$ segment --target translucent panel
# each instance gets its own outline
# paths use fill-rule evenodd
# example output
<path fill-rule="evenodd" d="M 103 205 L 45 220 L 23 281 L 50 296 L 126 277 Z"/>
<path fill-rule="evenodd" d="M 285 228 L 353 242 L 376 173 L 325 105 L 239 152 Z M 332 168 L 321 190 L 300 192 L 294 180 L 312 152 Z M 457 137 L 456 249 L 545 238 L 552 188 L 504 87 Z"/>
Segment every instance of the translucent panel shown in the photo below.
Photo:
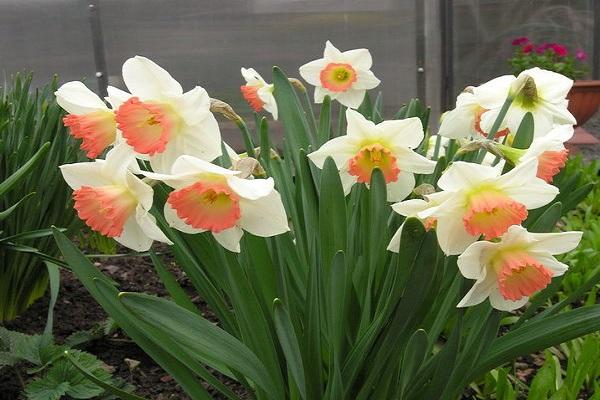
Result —
<path fill-rule="evenodd" d="M 90 26 L 88 20 L 88 4 L 80 1 L 0 0 L 0 72 L 9 76 L 18 71 L 34 71 L 34 85 L 41 85 L 58 73 L 62 81 L 87 79 L 92 88 L 96 89 L 96 83 Z"/>
<path fill-rule="evenodd" d="M 453 90 L 455 94 L 468 85 L 480 83 L 498 75 L 511 73 L 506 60 L 512 55 L 513 49 L 511 42 L 514 37 L 526 36 L 535 42 L 560 42 L 572 49 L 584 49 L 591 57 L 593 48 L 593 0 L 455 0 L 453 8 L 454 31 L 454 75 Z"/>
<path fill-rule="evenodd" d="M 329 39 L 342 50 L 363 47 L 371 49 L 374 60 L 373 72 L 384 82 L 385 102 L 393 110 L 416 93 L 415 76 L 414 2 L 401 2 L 394 0 L 349 1 L 329 0 L 248 0 L 240 1 L 204 0 L 200 2 L 188 1 L 107 0 L 100 3 L 110 83 L 121 86 L 120 67 L 125 59 L 136 54 L 148 56 L 166 68 L 188 89 L 197 84 L 204 86 L 212 96 L 230 103 L 243 114 L 249 114 L 248 108 L 241 99 L 239 88 L 243 82 L 239 67 L 254 67 L 267 81 L 271 81 L 271 66 L 278 65 L 291 77 L 298 77 L 298 67 L 304 63 L 322 56 L 325 41 Z"/>

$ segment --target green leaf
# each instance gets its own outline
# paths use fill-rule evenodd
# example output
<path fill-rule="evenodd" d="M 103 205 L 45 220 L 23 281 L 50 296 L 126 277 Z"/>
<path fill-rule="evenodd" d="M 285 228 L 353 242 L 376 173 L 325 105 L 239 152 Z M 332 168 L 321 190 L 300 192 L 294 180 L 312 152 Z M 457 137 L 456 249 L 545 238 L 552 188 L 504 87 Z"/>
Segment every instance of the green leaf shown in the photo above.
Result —
<path fill-rule="evenodd" d="M 98 368 L 103 371 L 102 366 L 90 365 L 90 363 L 85 363 L 85 358 L 77 357 L 77 352 L 64 351 L 64 355 L 66 359 L 75 368 L 88 380 L 95 386 L 102 389 L 99 394 L 105 390 L 123 400 L 144 400 L 144 398 L 138 396 L 124 391 L 110 384 L 109 380 L 101 378 Z M 80 387 L 72 386 L 66 391 L 70 396 L 78 399 L 82 399 L 94 397 L 96 395 L 90 395 L 92 386 L 87 385 L 84 388 L 80 383 Z M 78 353 L 82 355 L 87 353 Z"/>
<path fill-rule="evenodd" d="M 530 354 L 581 336 L 600 330 L 600 305 L 595 305 L 580 308 L 542 319 L 528 322 L 518 329 L 511 331 L 493 342 L 490 349 L 478 360 L 471 373 L 471 378 L 480 375 L 521 355 Z"/>
<path fill-rule="evenodd" d="M 339 250 L 346 251 L 347 234 L 346 207 L 345 197 L 337 166 L 330 156 L 325 161 L 323 167 L 320 186 L 319 211 L 319 232 L 321 248 L 321 264 L 324 268 L 325 276 L 329 277 L 329 270 L 334 256 Z"/>
<path fill-rule="evenodd" d="M 53 330 L 53 314 L 57 299 L 60 287 L 60 271 L 59 266 L 47 261 L 45 263 L 48 271 L 50 291 L 50 299 L 48 307 L 47 317 L 47 321 L 44 330 L 44 334 L 45 339 L 49 341 L 51 339 Z"/>
<path fill-rule="evenodd" d="M 560 202 L 556 202 L 548 208 L 536 219 L 532 221 L 527 220 L 524 225 L 529 231 L 543 233 L 547 232 L 551 232 L 560 218 L 562 214 L 562 205 Z"/>
<path fill-rule="evenodd" d="M 24 179 L 37 163 L 41 161 L 42 158 L 49 149 L 50 147 L 50 142 L 45 142 L 39 149 L 29 160 L 10 176 L 0 183 L 0 197 L 18 183 L 22 179 Z"/>
<path fill-rule="evenodd" d="M 274 399 L 278 398 L 274 393 L 277 387 L 268 373 L 262 362 L 242 343 L 234 337 L 205 319 L 167 300 L 144 294 L 123 292 L 118 295 L 121 303 L 143 321 L 164 331 L 169 332 L 173 340 L 191 352 L 193 357 L 197 357 L 210 366 L 221 370 L 222 364 L 242 373 L 258 385 Z"/>
<path fill-rule="evenodd" d="M 321 106 L 321 109 L 319 117 L 319 122 L 317 138 L 317 143 L 319 147 L 326 142 L 331 138 L 331 99 L 329 95 L 326 95 Z"/>
<path fill-rule="evenodd" d="M 287 311 L 279 299 L 274 299 L 273 306 L 274 321 L 277 335 L 285 357 L 287 366 L 300 392 L 302 399 L 306 399 L 306 388 L 303 363 L 299 345 L 294 328 Z"/>
<path fill-rule="evenodd" d="M 25 393 L 28 400 L 58 400 L 65 395 L 69 387 L 68 382 L 60 382 L 56 381 L 52 378 L 48 377 L 49 378 L 40 378 L 33 381 L 25 387 Z"/>
<path fill-rule="evenodd" d="M 152 249 L 150 252 L 150 256 L 154 266 L 159 276 L 161 281 L 169 293 L 175 303 L 184 308 L 192 312 L 199 314 L 197 307 L 195 306 L 181 287 L 174 276 L 169 272 L 164 264 Z"/>
<path fill-rule="evenodd" d="M 0 222 L 4 220 L 14 212 L 20 205 L 24 203 L 24 201 L 35 195 L 35 193 L 33 192 L 28 194 L 23 197 L 17 202 L 7 209 L 1 212 L 0 213 Z"/>
<path fill-rule="evenodd" d="M 400 377 L 399 382 L 399 393 L 401 394 L 400 398 L 403 398 L 403 394 L 421 365 L 425 358 L 428 346 L 428 337 L 426 333 L 423 329 L 417 329 L 411 336 L 406 346 L 402 360 Z"/>
<path fill-rule="evenodd" d="M 512 143 L 512 148 L 523 149 L 528 149 L 531 144 L 533 140 L 534 132 L 534 121 L 533 116 L 531 112 L 527 112 L 524 116 L 519 126 Z"/>

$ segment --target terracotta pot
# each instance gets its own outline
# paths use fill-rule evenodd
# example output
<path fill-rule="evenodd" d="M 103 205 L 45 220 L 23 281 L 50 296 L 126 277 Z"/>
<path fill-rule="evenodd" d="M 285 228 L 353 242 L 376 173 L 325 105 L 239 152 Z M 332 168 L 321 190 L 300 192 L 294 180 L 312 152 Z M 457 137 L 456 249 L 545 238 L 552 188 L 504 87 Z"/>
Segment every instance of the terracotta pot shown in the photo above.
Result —
<path fill-rule="evenodd" d="M 577 121 L 577 126 L 583 125 L 592 115 L 594 115 L 600 106 L 600 80 L 576 80 L 568 95 L 569 102 L 568 109 L 573 114 Z"/>

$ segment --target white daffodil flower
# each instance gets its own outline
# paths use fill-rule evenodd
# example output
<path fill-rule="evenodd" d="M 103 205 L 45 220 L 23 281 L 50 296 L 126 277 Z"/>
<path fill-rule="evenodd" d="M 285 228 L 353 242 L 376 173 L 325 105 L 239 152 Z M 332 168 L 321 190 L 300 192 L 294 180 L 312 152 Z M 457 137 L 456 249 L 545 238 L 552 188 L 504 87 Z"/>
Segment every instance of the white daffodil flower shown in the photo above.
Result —
<path fill-rule="evenodd" d="M 346 195 L 355 183 L 362 183 L 369 184 L 372 172 L 375 168 L 379 168 L 384 176 L 387 188 L 387 200 L 391 202 L 401 201 L 410 194 L 415 185 L 414 174 L 429 174 L 434 171 L 436 163 L 424 157 L 413 151 L 422 141 L 424 137 L 423 127 L 419 118 L 412 118 L 385 121 L 376 125 L 356 111 L 350 109 L 346 111 L 347 127 L 347 135 L 337 137 L 327 142 L 316 151 L 307 155 L 318 168 L 322 168 L 327 157 L 332 157 L 340 172 L 340 176 Z"/>
<path fill-rule="evenodd" d="M 430 136 L 427 147 L 427 150 L 426 154 L 427 158 L 432 159 L 435 154 L 435 149 L 438 139 L 440 142 L 437 158 L 439 158 L 446 155 L 451 138 L 445 137 L 437 135 Z M 496 162 L 496 155 L 486 152 L 481 164 L 491 166 L 495 163 L 499 168 L 504 166 L 504 162 L 503 158 Z"/>
<path fill-rule="evenodd" d="M 538 165 L 537 176 L 550 184 L 553 180 L 554 176 L 565 166 L 568 156 L 569 151 L 565 147 L 564 143 L 570 139 L 574 133 L 573 125 L 557 125 L 549 132 L 544 136 L 534 138 L 529 148 L 525 150 L 517 149 L 501 145 L 497 145 L 508 159 L 515 165 L 534 159 L 538 159 Z"/>
<path fill-rule="evenodd" d="M 239 177 L 240 171 L 229 170 L 188 155 L 183 155 L 174 163 L 171 175 L 146 173 L 149 178 L 163 181 L 175 189 L 169 196 L 164 208 L 165 218 L 172 227 L 183 232 L 192 234 L 210 231 L 216 240 L 224 247 L 233 252 L 240 252 L 240 241 L 244 230 L 261 237 L 270 237 L 289 231 L 287 216 L 279 194 L 274 188 L 273 178 L 263 179 L 243 179 Z"/>
<path fill-rule="evenodd" d="M 471 244 L 458 259 L 458 266 L 461 273 L 466 278 L 476 280 L 475 284 L 459 303 L 457 307 L 464 307 L 476 305 L 489 298 L 492 308 L 504 311 L 511 311 L 523 306 L 531 295 L 547 286 L 553 277 L 563 275 L 569 267 L 558 261 L 553 255 L 565 253 L 577 247 L 582 237 L 582 232 L 543 233 L 529 233 L 525 228 L 513 224 L 501 238 L 499 242 L 482 241 Z"/>
<path fill-rule="evenodd" d="M 241 68 L 241 73 L 246 82 L 246 84 L 240 87 L 243 97 L 254 111 L 259 112 L 264 109 L 272 114 L 274 120 L 277 120 L 278 116 L 278 110 L 276 101 L 273 95 L 274 85 L 272 84 L 267 84 L 261 76 L 252 68 Z"/>
<path fill-rule="evenodd" d="M 210 99 L 205 89 L 199 86 L 185 93 L 179 83 L 165 70 L 145 57 L 137 56 L 127 60 L 122 67 L 123 79 L 132 96 L 124 100 L 124 92 L 110 91 L 108 100 L 120 104 L 116 112 L 117 126 L 126 142 L 139 154 L 148 159 L 155 172 L 168 173 L 176 159 L 182 154 L 186 154 L 210 161 L 221 155 L 221 135 L 216 119 L 210 111 Z"/>
<path fill-rule="evenodd" d="M 546 135 L 555 124 L 576 124 L 576 120 L 567 108 L 568 104 L 566 97 L 573 84 L 572 80 L 560 74 L 535 67 L 521 72 L 518 77 L 508 75 L 494 79 L 485 84 L 473 89 L 474 96 L 478 104 L 488 110 L 481 115 L 481 126 L 484 131 L 489 131 L 497 117 L 503 104 L 510 93 L 515 97 L 500 128 L 506 127 L 512 134 L 516 133 L 523 118 L 527 112 L 531 112 L 534 120 L 534 138 Z"/>
<path fill-rule="evenodd" d="M 533 159 L 521 164 L 502 176 L 499 166 L 493 167 L 465 162 L 454 162 L 438 180 L 438 186 L 444 191 L 453 194 L 437 206 L 418 213 L 418 217 L 422 219 L 434 217 L 438 220 L 436 228 L 439 245 L 446 255 L 454 255 L 462 253 L 470 244 L 478 240 L 482 234 L 488 240 L 504 234 L 511 225 L 520 224 L 528 215 L 527 210 L 538 208 L 547 204 L 555 198 L 559 190 L 536 176 L 537 168 L 537 161 Z"/>
<path fill-rule="evenodd" d="M 425 200 L 421 199 L 412 199 L 396 203 L 392 205 L 392 209 L 397 213 L 406 217 L 414 217 L 418 218 L 419 213 L 437 206 L 452 195 L 450 192 L 439 192 L 431 195 L 425 196 Z M 404 224 L 403 222 L 390 241 L 387 250 L 398 253 L 400 248 L 400 241 Z M 422 220 L 421 221 L 427 231 L 435 228 L 437 221 L 435 217 L 429 217 Z"/>
<path fill-rule="evenodd" d="M 488 110 L 481 105 L 474 94 L 475 87 L 467 87 L 462 93 L 457 96 L 455 108 L 443 114 L 438 134 L 444 137 L 454 139 L 484 137 L 488 137 L 488 131 L 484 131 L 481 125 L 481 119 L 483 114 Z M 494 89 L 496 83 L 502 87 L 506 87 L 506 90 L 499 90 L 499 93 L 507 94 L 512 80 L 510 76 L 501 77 L 499 82 L 494 82 Z M 496 133 L 495 138 L 499 138 L 508 135 L 508 129 L 504 128 Z M 488 83 L 481 86 L 478 90 L 485 90 Z"/>
<path fill-rule="evenodd" d="M 322 103 L 325 96 L 328 95 L 342 104 L 350 108 L 357 108 L 362 102 L 367 90 L 372 89 L 379 85 L 380 81 L 370 70 L 372 65 L 372 58 L 368 49 L 358 49 L 341 52 L 331 42 L 327 41 L 322 59 L 312 61 L 300 67 L 299 71 L 302 78 L 315 87 L 314 99 L 315 103 Z"/>
<path fill-rule="evenodd" d="M 82 83 L 78 81 L 64 83 L 55 93 L 57 102 L 63 109 L 69 113 L 63 119 L 64 125 L 68 127 L 72 136 L 82 140 L 81 148 L 86 152 L 87 157 L 92 158 L 96 158 L 109 146 L 115 143 L 117 132 L 114 111 L 108 108 L 104 101 Z"/>
<path fill-rule="evenodd" d="M 153 202 L 153 192 L 152 188 L 134 175 L 127 168 L 133 158 L 130 149 L 124 145 L 114 147 L 107 155 L 106 160 L 68 164 L 60 166 L 63 177 L 69 186 L 73 189 L 74 206 L 80 218 L 92 229 L 108 237 L 112 237 L 118 242 L 131 249 L 138 251 L 147 251 L 154 240 L 166 243 L 172 244 L 156 224 L 155 218 L 149 213 Z"/>

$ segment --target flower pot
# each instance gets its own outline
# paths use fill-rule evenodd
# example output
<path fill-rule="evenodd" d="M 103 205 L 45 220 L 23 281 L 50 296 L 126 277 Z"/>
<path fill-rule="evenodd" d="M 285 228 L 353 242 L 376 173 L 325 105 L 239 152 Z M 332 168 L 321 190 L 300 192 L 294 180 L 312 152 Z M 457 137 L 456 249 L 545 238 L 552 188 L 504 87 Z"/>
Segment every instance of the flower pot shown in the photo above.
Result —
<path fill-rule="evenodd" d="M 576 80 L 567 97 L 569 101 L 568 109 L 573 114 L 577 121 L 577 126 L 583 125 L 598 109 L 600 106 L 600 80 Z"/>

